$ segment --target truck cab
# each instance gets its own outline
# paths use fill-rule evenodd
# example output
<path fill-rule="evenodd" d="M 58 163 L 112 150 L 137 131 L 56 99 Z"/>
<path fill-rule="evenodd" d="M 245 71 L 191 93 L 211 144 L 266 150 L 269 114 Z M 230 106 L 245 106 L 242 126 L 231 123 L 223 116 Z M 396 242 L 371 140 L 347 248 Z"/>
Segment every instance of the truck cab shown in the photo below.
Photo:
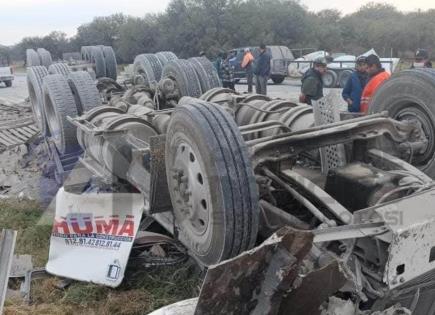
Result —
<path fill-rule="evenodd" d="M 13 71 L 11 67 L 10 68 L 9 56 L 0 53 L 0 83 L 3 82 L 6 86 L 7 87 L 11 87 L 14 79 Z"/>

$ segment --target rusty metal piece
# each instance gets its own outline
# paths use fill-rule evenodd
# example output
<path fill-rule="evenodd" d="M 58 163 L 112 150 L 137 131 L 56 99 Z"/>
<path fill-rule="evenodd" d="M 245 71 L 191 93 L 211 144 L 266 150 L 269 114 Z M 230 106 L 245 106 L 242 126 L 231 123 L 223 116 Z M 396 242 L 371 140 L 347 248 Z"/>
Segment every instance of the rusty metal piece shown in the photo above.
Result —
<path fill-rule="evenodd" d="M 149 200 L 150 204 L 150 214 L 154 214 L 169 211 L 172 209 L 172 205 L 168 187 L 166 172 L 167 172 L 165 164 L 165 151 L 166 135 L 159 135 L 150 138 L 150 174 L 151 178 L 150 183 L 150 196 Z"/>
<path fill-rule="evenodd" d="M 320 314 L 320 307 L 325 300 L 343 287 L 347 280 L 344 273 L 341 268 L 340 264 L 334 260 L 325 267 L 311 272 L 301 278 L 302 282 L 300 286 L 292 289 L 285 299 L 282 302 L 278 314 L 281 315 L 289 314 L 296 315 L 315 315 Z"/>
<path fill-rule="evenodd" d="M 230 260 L 225 261 L 218 265 L 210 267 L 203 284 L 195 314 L 277 314 L 287 293 L 292 287 L 294 280 L 299 276 L 299 268 L 303 260 L 309 252 L 312 246 L 313 234 L 309 232 L 304 232 L 285 227 L 278 231 L 261 245 Z"/>

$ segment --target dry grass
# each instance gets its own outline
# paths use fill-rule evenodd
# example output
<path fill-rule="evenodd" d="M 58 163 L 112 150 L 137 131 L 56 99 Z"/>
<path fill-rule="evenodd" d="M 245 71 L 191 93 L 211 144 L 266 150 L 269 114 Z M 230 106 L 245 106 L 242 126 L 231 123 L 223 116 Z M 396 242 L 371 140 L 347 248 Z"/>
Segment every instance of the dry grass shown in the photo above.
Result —
<path fill-rule="evenodd" d="M 118 289 L 112 289 L 92 284 L 75 282 L 65 289 L 58 289 L 59 279 L 53 278 L 32 281 L 32 305 L 27 305 L 20 299 L 15 298 L 7 300 L 5 304 L 5 315 L 33 314 L 38 315 L 79 314 L 94 315 L 127 315 L 146 314 L 162 306 L 184 299 L 190 298 L 198 295 L 200 280 L 191 264 L 176 268 L 165 267 L 142 270 L 127 269 L 124 281 Z M 16 253 L 32 255 L 35 267 L 43 267 L 47 260 L 51 226 L 45 222 L 50 221 L 40 219 L 43 212 L 35 202 L 0 201 L 0 227 L 18 230 Z"/>

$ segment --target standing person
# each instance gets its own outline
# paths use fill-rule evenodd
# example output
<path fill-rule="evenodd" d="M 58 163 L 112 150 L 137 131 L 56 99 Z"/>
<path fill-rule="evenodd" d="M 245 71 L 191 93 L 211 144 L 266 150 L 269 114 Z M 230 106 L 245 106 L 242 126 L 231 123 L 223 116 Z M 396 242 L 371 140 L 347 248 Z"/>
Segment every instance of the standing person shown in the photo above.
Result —
<path fill-rule="evenodd" d="M 221 52 L 223 51 L 219 52 L 217 57 L 213 63 L 216 70 L 218 74 L 220 80 L 222 81 L 222 66 L 223 62 L 225 59 L 225 52 Z"/>
<path fill-rule="evenodd" d="M 244 56 L 240 67 L 246 71 L 246 75 L 248 88 L 248 93 L 252 93 L 253 89 L 253 65 L 254 58 L 250 50 L 250 48 L 245 48 L 244 52 Z"/>
<path fill-rule="evenodd" d="M 348 112 L 360 112 L 360 108 L 361 100 L 362 93 L 367 83 L 368 76 L 367 71 L 366 57 L 361 55 L 356 61 L 356 68 L 347 82 L 342 92 L 342 98 L 348 103 Z"/>
<path fill-rule="evenodd" d="M 432 68 L 432 63 L 431 63 L 429 54 L 427 50 L 423 49 L 418 49 L 415 55 L 415 61 L 413 62 L 412 69 L 417 68 Z"/>
<path fill-rule="evenodd" d="M 260 52 L 259 56 L 255 60 L 255 68 L 254 73 L 256 77 L 256 90 L 257 94 L 267 95 L 267 82 L 269 78 L 270 74 L 271 55 L 268 53 L 265 45 L 261 44 L 259 48 Z"/>
<path fill-rule="evenodd" d="M 303 76 L 302 81 L 301 93 L 299 98 L 300 102 L 305 104 L 312 105 L 312 101 L 316 101 L 323 97 L 323 83 L 322 76 L 326 73 L 327 69 L 327 61 L 325 57 L 318 57 L 313 62 L 313 68 L 309 69 Z"/>
<path fill-rule="evenodd" d="M 375 93 L 382 83 L 390 78 L 390 74 L 382 67 L 379 57 L 373 54 L 366 58 L 368 77 L 368 82 L 363 91 L 361 99 L 360 112 L 367 114 L 369 109 L 369 104 Z"/>
<path fill-rule="evenodd" d="M 222 63 L 221 67 L 222 79 L 222 83 L 224 88 L 228 88 L 234 90 L 235 90 L 234 70 L 234 66 L 231 64 L 230 59 L 232 58 L 232 54 L 228 54 Z"/>

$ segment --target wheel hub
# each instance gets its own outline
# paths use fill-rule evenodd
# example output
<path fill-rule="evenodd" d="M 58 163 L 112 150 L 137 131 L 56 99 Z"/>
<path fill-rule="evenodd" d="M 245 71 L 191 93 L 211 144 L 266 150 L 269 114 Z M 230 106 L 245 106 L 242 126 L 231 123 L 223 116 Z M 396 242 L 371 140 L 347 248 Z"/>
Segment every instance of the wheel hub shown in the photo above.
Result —
<path fill-rule="evenodd" d="M 201 166 L 202 165 L 200 156 L 196 154 L 190 145 L 183 141 L 178 145 L 176 157 L 172 171 L 172 178 L 176 204 L 174 207 L 175 214 L 180 224 L 186 232 L 190 232 L 198 236 L 205 234 L 208 228 L 211 202 L 206 178 Z"/>
<path fill-rule="evenodd" d="M 432 157 L 434 153 L 434 146 L 433 142 L 435 138 L 434 132 L 434 128 L 431 123 L 431 119 L 423 111 L 416 107 L 409 107 L 401 110 L 395 115 L 395 119 L 402 121 L 412 121 L 416 122 L 421 126 L 421 130 L 423 133 L 423 135 L 416 134 L 416 139 L 411 139 L 417 141 L 422 137 L 426 138 L 427 142 L 427 146 L 422 150 L 418 152 L 414 152 L 413 164 L 416 164 L 420 166 L 424 166 Z"/>

